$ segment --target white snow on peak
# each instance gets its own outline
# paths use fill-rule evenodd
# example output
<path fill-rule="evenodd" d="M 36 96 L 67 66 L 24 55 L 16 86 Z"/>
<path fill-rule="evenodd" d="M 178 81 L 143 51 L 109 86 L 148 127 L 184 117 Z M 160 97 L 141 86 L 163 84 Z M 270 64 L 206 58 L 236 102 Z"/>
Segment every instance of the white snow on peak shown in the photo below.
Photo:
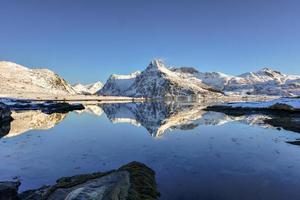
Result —
<path fill-rule="evenodd" d="M 187 74 L 172 70 L 172 68 L 168 68 L 161 60 L 153 60 L 148 66 L 145 70 L 135 76 L 131 79 L 126 79 L 126 82 L 124 84 L 124 78 L 121 82 L 119 78 L 117 82 L 115 76 L 111 76 L 108 80 L 104 86 L 99 92 L 99 94 L 106 95 L 129 96 L 158 97 L 161 98 L 165 96 L 178 96 L 199 95 L 203 95 L 216 94 L 217 92 L 210 90 L 210 87 L 204 84 L 198 79 L 192 76 L 187 75 Z M 219 96 L 222 93 L 218 93 Z"/>
<path fill-rule="evenodd" d="M 81 94 L 92 95 L 96 93 L 98 91 L 103 87 L 103 84 L 99 81 L 94 83 L 93 83 L 85 85 L 84 85 L 80 83 L 73 85 L 73 89 L 75 90 L 77 94 Z"/>
<path fill-rule="evenodd" d="M 115 74 L 111 75 L 105 84 L 97 93 L 99 93 L 105 95 L 117 95 L 117 96 L 123 92 L 121 91 L 126 91 L 133 83 L 138 75 L 140 75 L 141 71 L 137 71 L 128 75 L 119 75 Z"/>

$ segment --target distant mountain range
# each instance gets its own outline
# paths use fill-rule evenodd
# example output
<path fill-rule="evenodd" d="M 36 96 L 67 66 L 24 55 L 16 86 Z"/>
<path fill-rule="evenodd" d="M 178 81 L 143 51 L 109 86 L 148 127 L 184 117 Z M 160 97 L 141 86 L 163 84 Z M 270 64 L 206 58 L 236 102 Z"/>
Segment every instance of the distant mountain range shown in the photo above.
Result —
<path fill-rule="evenodd" d="M 296 96 L 300 95 L 300 76 L 291 75 L 287 75 L 269 68 L 263 68 L 256 72 L 249 72 L 236 76 L 232 76 L 217 72 L 200 72 L 194 68 L 190 67 L 182 67 L 178 68 L 165 66 L 162 61 L 154 60 L 150 64 L 143 72 L 136 72 L 130 75 L 114 75 L 110 77 L 98 94 L 103 95 L 130 96 L 138 96 L 155 97 L 198 94 L 202 96 L 218 96 L 221 92 L 228 95 L 262 95 L 285 96 Z"/>
<path fill-rule="evenodd" d="M 127 76 L 121 75 L 112 75 L 103 87 L 97 94 L 104 95 L 124 96 L 139 97 L 151 97 L 180 96 L 198 95 L 203 96 L 221 96 L 222 94 L 220 91 L 216 90 L 205 84 L 200 80 L 185 73 L 180 73 L 173 71 L 165 66 L 163 62 L 159 60 L 153 60 L 149 65 L 144 71 L 132 73 L 132 74 Z"/>
<path fill-rule="evenodd" d="M 140 97 L 159 98 L 171 96 L 188 96 L 195 95 L 201 97 L 219 97 L 224 95 L 262 95 L 285 96 L 300 96 L 300 76 L 292 75 L 287 75 L 269 68 L 263 68 L 255 72 L 249 72 L 236 76 L 232 76 L 217 72 L 200 72 L 196 69 L 191 67 L 168 67 L 160 60 L 153 60 L 144 71 L 139 71 L 126 75 L 118 75 L 114 74 L 110 76 L 104 85 L 100 82 L 93 83 L 85 85 L 79 83 L 72 86 L 57 74 L 47 69 L 30 69 L 14 63 L 4 61 L 0 62 L 0 90 L 2 96 L 13 93 L 51 94 L 56 95 L 63 94 L 74 95 L 78 94 L 91 95 L 121 96 Z"/>

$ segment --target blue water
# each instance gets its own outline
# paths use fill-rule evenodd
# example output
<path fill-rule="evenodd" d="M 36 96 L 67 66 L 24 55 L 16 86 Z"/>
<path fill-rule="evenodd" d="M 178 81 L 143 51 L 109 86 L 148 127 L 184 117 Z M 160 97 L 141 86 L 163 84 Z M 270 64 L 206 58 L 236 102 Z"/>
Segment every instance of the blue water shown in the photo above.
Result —
<path fill-rule="evenodd" d="M 300 146 L 291 145 L 285 142 L 300 137 L 298 133 L 270 128 L 265 128 L 259 125 L 251 125 L 237 121 L 233 121 L 216 125 L 202 123 L 192 128 L 171 128 L 158 137 L 153 136 L 142 126 L 136 126 L 126 123 L 113 123 L 107 118 L 105 112 L 100 116 L 93 115 L 88 113 L 79 114 L 74 112 L 67 114 L 66 118 L 52 128 L 44 130 L 30 130 L 16 136 L 0 138 L 0 180 L 7 180 L 20 179 L 22 183 L 20 190 L 22 191 L 39 187 L 45 184 L 52 184 L 60 177 L 92 172 L 110 170 L 132 161 L 144 162 L 156 172 L 156 179 L 162 200 L 191 200 L 207 199 L 211 200 L 270 199 L 299 199 L 300 173 Z"/>

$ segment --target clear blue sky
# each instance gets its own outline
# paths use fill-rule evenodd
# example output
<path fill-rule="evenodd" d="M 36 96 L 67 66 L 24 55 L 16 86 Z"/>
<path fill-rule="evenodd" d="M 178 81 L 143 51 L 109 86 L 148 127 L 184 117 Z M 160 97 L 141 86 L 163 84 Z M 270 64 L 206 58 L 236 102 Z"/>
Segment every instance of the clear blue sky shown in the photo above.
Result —
<path fill-rule="evenodd" d="M 243 72 L 256 70 L 264 66 L 268 66 L 286 73 L 300 74 L 300 1 L 282 0 L 172 0 L 135 0 L 103 1 L 81 0 L 0 0 L 0 60 L 6 60 L 16 62 L 28 66 L 44 66 L 56 72 L 72 83 L 79 81 L 86 83 L 98 80 L 104 81 L 112 73 L 129 73 L 136 70 L 144 69 L 153 58 L 163 58 L 168 64 L 182 66 L 195 66 L 201 71 L 219 71 L 235 75 Z"/>

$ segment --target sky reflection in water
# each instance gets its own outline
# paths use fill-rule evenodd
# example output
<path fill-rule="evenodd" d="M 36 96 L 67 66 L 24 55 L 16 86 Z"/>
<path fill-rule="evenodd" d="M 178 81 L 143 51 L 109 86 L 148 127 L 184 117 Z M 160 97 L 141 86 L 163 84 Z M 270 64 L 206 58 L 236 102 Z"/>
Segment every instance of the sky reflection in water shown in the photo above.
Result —
<path fill-rule="evenodd" d="M 161 199 L 229 199 L 296 199 L 298 195 L 298 187 L 300 183 L 300 147 L 285 143 L 300 137 L 298 133 L 272 128 L 261 121 L 267 116 L 244 116 L 234 117 L 219 113 L 202 111 L 203 105 L 184 105 L 151 103 L 153 104 L 112 104 L 99 107 L 93 106 L 88 107 L 86 112 L 76 113 L 47 115 L 42 113 L 29 111 L 20 113 L 14 113 L 15 121 L 11 122 L 10 132 L 0 140 L 0 180 L 10 180 L 14 178 L 20 178 L 22 183 L 21 190 L 36 188 L 44 184 L 50 184 L 60 177 L 83 173 L 109 170 L 134 160 L 143 162 L 155 170 L 159 189 L 162 195 Z"/>

